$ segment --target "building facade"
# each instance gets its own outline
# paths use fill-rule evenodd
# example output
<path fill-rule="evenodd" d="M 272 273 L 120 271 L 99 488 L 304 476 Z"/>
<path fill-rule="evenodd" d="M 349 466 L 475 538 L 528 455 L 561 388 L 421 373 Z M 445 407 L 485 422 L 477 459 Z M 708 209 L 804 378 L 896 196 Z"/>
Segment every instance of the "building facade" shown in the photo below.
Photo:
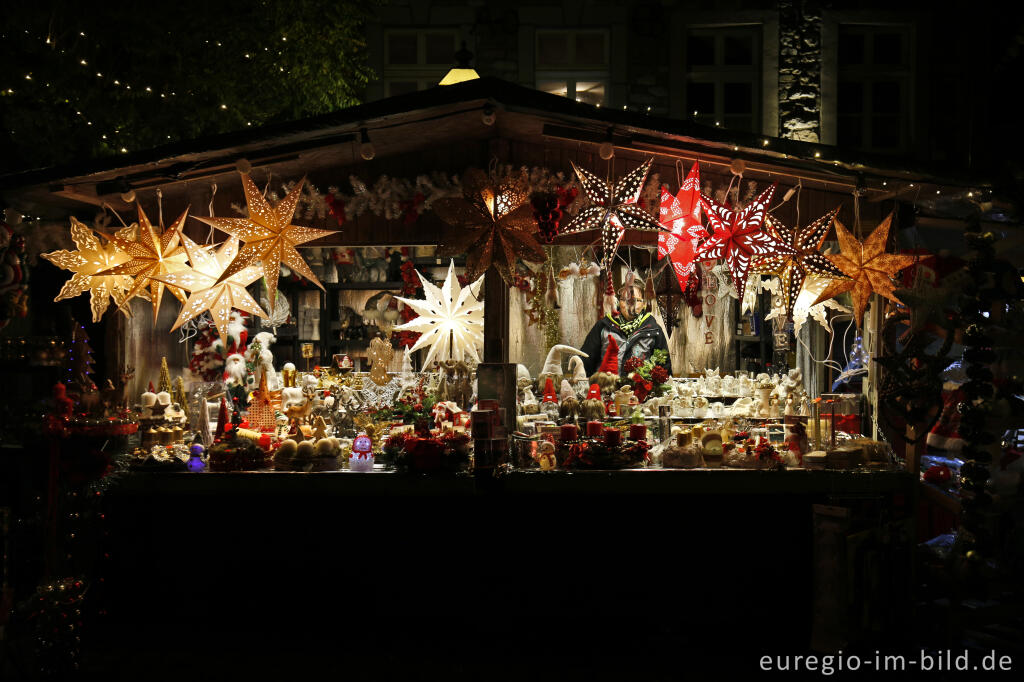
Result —
<path fill-rule="evenodd" d="M 948 3 L 829 2 L 820 0 L 734 1 L 709 4 L 681 0 L 643 1 L 569 0 L 547 2 L 392 0 L 366 29 L 370 64 L 380 78 L 367 88 L 368 101 L 434 86 L 452 65 L 454 53 L 464 40 L 480 73 L 601 106 L 644 112 L 754 133 L 837 146 L 867 153 L 958 165 L 962 171 L 985 164 L 1002 128 L 990 92 L 1019 59 L 1013 48 L 1024 34 L 1012 19 L 1001 29 L 982 5 L 970 12 Z"/>

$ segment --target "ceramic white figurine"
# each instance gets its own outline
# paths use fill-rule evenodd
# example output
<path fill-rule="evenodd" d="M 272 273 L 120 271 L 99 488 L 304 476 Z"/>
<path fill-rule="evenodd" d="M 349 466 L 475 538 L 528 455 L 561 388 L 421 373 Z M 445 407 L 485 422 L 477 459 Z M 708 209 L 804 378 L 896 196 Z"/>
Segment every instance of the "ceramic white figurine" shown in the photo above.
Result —
<path fill-rule="evenodd" d="M 751 380 L 745 373 L 739 377 L 737 384 L 737 391 L 739 396 L 744 397 L 750 396 L 752 391 Z"/>
<path fill-rule="evenodd" d="M 157 401 L 157 394 L 149 391 L 142 393 L 140 399 L 140 405 L 142 418 L 147 419 L 153 418 L 153 408 Z"/>
<path fill-rule="evenodd" d="M 722 378 L 721 388 L 723 396 L 732 396 L 736 395 L 737 381 L 734 375 L 727 375 Z"/>
<path fill-rule="evenodd" d="M 780 413 L 779 398 L 773 398 L 769 400 L 769 410 L 768 417 L 772 419 L 776 419 L 780 418 Z"/>
<path fill-rule="evenodd" d="M 748 395 L 737 399 L 732 406 L 732 414 L 736 417 L 747 417 L 751 416 L 751 409 L 754 403 L 754 399 Z"/>
<path fill-rule="evenodd" d="M 521 405 L 521 412 L 524 414 L 537 414 L 539 411 L 539 405 L 537 400 L 528 386 L 527 388 L 523 389 L 524 396 Z"/>
<path fill-rule="evenodd" d="M 301 388 L 297 387 L 286 387 L 282 389 L 282 409 L 287 409 L 290 407 L 296 407 L 304 405 L 307 400 Z"/>
<path fill-rule="evenodd" d="M 694 399 L 694 410 L 693 417 L 696 418 L 702 419 L 707 417 L 709 402 L 705 396 L 699 396 Z"/>

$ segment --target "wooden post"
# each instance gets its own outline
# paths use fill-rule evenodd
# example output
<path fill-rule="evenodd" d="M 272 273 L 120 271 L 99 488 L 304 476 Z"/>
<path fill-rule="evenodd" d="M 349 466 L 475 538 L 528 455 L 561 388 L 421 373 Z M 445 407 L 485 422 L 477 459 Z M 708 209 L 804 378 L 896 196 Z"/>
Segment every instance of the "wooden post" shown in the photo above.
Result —
<path fill-rule="evenodd" d="M 475 458 L 475 472 L 478 477 L 490 477 L 496 467 L 504 461 L 507 448 L 506 435 L 514 430 L 516 417 L 516 368 L 508 359 L 509 313 L 510 302 L 509 289 L 493 265 L 487 271 L 484 282 L 484 345 L 483 362 L 477 368 L 478 388 L 478 400 L 497 400 L 504 411 L 504 433 L 493 440 L 501 442 L 500 451 L 496 451 L 497 443 L 492 442 L 485 448 L 481 447 L 484 443 L 477 443 Z"/>

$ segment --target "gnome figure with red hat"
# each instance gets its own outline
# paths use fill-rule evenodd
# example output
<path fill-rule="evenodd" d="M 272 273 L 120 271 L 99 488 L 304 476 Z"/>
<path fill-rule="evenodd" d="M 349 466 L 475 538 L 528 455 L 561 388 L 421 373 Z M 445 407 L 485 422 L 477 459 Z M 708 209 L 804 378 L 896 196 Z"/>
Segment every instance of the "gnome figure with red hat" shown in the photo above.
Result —
<path fill-rule="evenodd" d="M 667 338 L 664 331 L 647 309 L 647 305 L 641 289 L 633 282 L 628 282 L 620 291 L 617 299 L 607 296 L 609 300 L 617 303 L 617 309 L 611 310 L 595 324 L 588 334 L 580 350 L 587 355 L 582 362 L 592 381 L 597 381 L 594 376 L 611 372 L 618 376 L 627 374 L 625 365 L 631 358 L 639 358 L 641 362 L 646 362 L 656 349 L 668 352 Z M 609 352 L 614 347 L 615 365 L 609 359 Z M 602 390 L 609 390 L 606 386 L 607 381 L 600 382 Z M 665 369 L 671 374 L 670 364 L 666 360 Z"/>
<path fill-rule="evenodd" d="M 586 397 L 583 401 L 580 408 L 580 416 L 583 421 L 603 421 L 606 415 L 605 403 L 603 401 L 601 395 L 601 389 L 597 383 L 592 383 L 589 389 Z"/>
<path fill-rule="evenodd" d="M 541 409 L 551 421 L 557 421 L 559 417 L 559 405 L 552 378 L 550 376 L 546 378 L 541 406 Z"/>
<path fill-rule="evenodd" d="M 591 375 L 590 380 L 592 384 L 596 384 L 604 394 L 609 394 L 617 388 L 620 377 L 619 372 L 619 348 L 615 335 L 608 335 L 605 351 L 601 363 L 596 372 Z"/>

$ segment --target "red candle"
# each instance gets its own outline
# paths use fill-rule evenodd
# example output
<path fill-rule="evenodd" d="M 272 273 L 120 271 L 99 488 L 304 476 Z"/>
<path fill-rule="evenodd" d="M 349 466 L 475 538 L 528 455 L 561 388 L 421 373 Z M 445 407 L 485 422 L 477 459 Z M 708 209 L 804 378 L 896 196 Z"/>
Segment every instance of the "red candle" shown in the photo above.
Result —
<path fill-rule="evenodd" d="M 617 428 L 609 427 L 604 430 L 604 442 L 606 446 L 614 447 L 620 445 L 621 441 L 621 432 Z"/>
<path fill-rule="evenodd" d="M 630 424 L 629 433 L 629 439 L 634 441 L 645 440 L 647 433 L 647 428 L 645 424 Z"/>
<path fill-rule="evenodd" d="M 578 427 L 574 424 L 565 424 L 560 427 L 560 440 L 565 441 L 570 441 L 578 439 Z"/>
<path fill-rule="evenodd" d="M 269 450 L 271 445 L 271 438 L 270 434 L 265 433 L 260 436 L 258 445 L 265 450 Z"/>
<path fill-rule="evenodd" d="M 602 422 L 598 421 L 588 421 L 586 432 L 588 437 L 595 437 L 600 436 L 603 432 L 604 427 Z"/>

